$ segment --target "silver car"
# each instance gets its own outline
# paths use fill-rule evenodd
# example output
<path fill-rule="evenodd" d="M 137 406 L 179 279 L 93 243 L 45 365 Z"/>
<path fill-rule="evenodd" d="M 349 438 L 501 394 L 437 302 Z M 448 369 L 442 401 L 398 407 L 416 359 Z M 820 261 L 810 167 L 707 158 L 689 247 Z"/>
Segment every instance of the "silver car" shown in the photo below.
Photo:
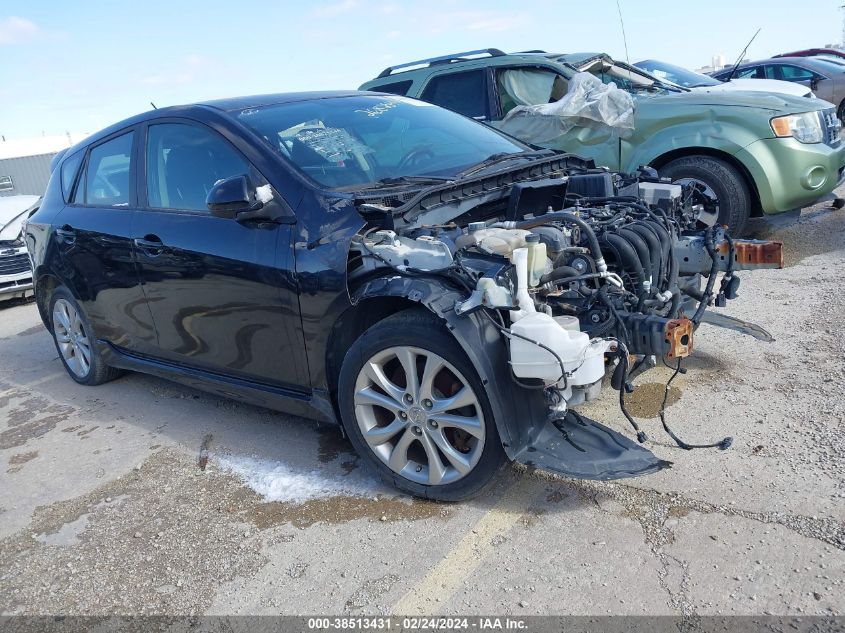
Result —
<path fill-rule="evenodd" d="M 817 97 L 836 105 L 839 118 L 845 121 L 845 64 L 828 59 L 816 57 L 779 57 L 758 61 L 744 63 L 735 68 L 727 68 L 711 75 L 717 79 L 724 81 L 729 78 L 734 79 L 773 79 L 802 84 L 810 88 Z"/>
<path fill-rule="evenodd" d="M 0 197 L 0 300 L 23 294 L 32 288 L 32 272 L 31 265 L 27 250 L 22 238 L 22 231 L 24 223 L 31 213 L 37 208 L 41 198 L 36 195 L 18 195 Z"/>

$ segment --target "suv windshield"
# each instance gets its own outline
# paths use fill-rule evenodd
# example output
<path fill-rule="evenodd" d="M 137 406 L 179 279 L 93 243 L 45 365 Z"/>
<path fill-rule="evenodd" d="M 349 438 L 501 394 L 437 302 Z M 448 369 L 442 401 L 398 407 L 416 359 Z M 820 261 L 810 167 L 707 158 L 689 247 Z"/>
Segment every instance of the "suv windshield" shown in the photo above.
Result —
<path fill-rule="evenodd" d="M 525 152 L 528 148 L 488 127 L 442 108 L 420 101 L 399 97 L 376 95 L 330 98 L 251 108 L 235 113 L 236 118 L 256 132 L 278 152 L 314 181 L 330 189 L 347 189 L 416 183 L 460 176 L 461 172 L 493 157 Z"/>
<path fill-rule="evenodd" d="M 720 81 L 706 75 L 688 70 L 678 66 L 664 62 L 655 60 L 644 60 L 633 65 L 644 70 L 659 78 L 687 88 L 691 88 L 722 85 Z"/>

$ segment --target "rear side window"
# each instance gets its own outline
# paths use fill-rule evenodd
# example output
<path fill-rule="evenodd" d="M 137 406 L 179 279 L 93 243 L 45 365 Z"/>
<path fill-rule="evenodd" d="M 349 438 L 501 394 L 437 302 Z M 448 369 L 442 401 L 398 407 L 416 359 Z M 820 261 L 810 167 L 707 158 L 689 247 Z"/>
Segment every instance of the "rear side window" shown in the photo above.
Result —
<path fill-rule="evenodd" d="M 412 80 L 405 80 L 403 81 L 394 82 L 373 87 L 369 89 L 371 91 L 395 94 L 405 96 L 408 90 L 411 86 L 413 82 Z"/>
<path fill-rule="evenodd" d="M 68 158 L 62 163 L 61 172 L 61 176 L 63 197 L 66 201 L 70 200 L 71 191 L 80 165 L 84 156 L 84 151 L 80 150 Z"/>
<path fill-rule="evenodd" d="M 217 133 L 209 129 L 187 124 L 171 123 L 149 126 L 147 149 L 147 191 L 149 207 L 207 211 L 206 197 L 216 181 L 236 176 L 250 174 L 250 166 L 228 142 Z"/>
<path fill-rule="evenodd" d="M 93 148 L 90 153 L 86 171 L 85 183 L 86 187 L 85 196 L 85 204 L 95 206 L 125 207 L 130 205 L 130 178 L 131 156 L 134 132 L 130 132 Z M 75 200 L 79 200 L 80 196 L 76 194 Z"/>
<path fill-rule="evenodd" d="M 431 80 L 421 95 L 422 100 L 441 106 L 467 116 L 475 118 L 488 118 L 485 72 L 481 70 L 476 70 L 436 77 Z"/>
<path fill-rule="evenodd" d="M 815 76 L 813 72 L 809 70 L 796 66 L 788 65 L 781 65 L 780 67 L 782 80 L 795 82 L 804 81 L 811 81 Z"/>

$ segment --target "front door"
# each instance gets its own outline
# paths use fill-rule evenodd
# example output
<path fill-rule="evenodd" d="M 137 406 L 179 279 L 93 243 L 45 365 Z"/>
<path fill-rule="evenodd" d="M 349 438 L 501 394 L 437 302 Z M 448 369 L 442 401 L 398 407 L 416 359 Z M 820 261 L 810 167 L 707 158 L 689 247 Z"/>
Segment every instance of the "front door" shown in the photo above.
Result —
<path fill-rule="evenodd" d="M 250 175 L 254 182 L 262 177 L 232 145 L 217 132 L 195 122 L 170 122 L 148 125 L 142 184 L 144 206 L 134 217 L 135 254 L 144 292 L 158 332 L 159 358 L 190 367 L 263 383 L 291 387 L 305 387 L 308 382 L 308 370 L 300 360 L 304 352 L 296 290 L 294 286 L 290 225 L 263 221 L 240 221 L 212 216 L 205 203 L 207 193 L 217 180 L 238 175 Z"/>
<path fill-rule="evenodd" d="M 577 154 L 586 158 L 592 158 L 598 166 L 605 166 L 614 170 L 619 169 L 619 137 L 609 125 L 598 124 L 589 126 L 579 125 L 563 131 L 557 131 L 556 126 L 559 122 L 550 117 L 540 122 L 541 127 L 537 128 L 537 117 L 529 117 L 521 120 L 499 121 L 493 125 L 526 141 L 538 145 Z M 518 105 L 536 105 L 552 103 L 560 100 L 567 94 L 568 82 L 566 78 L 549 68 L 535 67 L 506 67 L 495 69 L 494 91 L 498 98 L 498 108 L 502 118 Z"/>

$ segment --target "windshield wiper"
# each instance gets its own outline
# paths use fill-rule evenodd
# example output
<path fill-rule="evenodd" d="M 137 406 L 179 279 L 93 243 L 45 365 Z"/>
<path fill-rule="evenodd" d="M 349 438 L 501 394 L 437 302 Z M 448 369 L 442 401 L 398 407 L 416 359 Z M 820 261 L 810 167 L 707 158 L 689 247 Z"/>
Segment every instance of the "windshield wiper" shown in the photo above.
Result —
<path fill-rule="evenodd" d="M 553 150 L 543 149 L 545 150 L 539 150 L 511 153 L 497 153 L 490 156 L 484 160 L 456 174 L 458 178 L 464 178 L 479 172 L 493 165 L 514 159 L 531 157 L 541 155 L 554 154 Z"/>

